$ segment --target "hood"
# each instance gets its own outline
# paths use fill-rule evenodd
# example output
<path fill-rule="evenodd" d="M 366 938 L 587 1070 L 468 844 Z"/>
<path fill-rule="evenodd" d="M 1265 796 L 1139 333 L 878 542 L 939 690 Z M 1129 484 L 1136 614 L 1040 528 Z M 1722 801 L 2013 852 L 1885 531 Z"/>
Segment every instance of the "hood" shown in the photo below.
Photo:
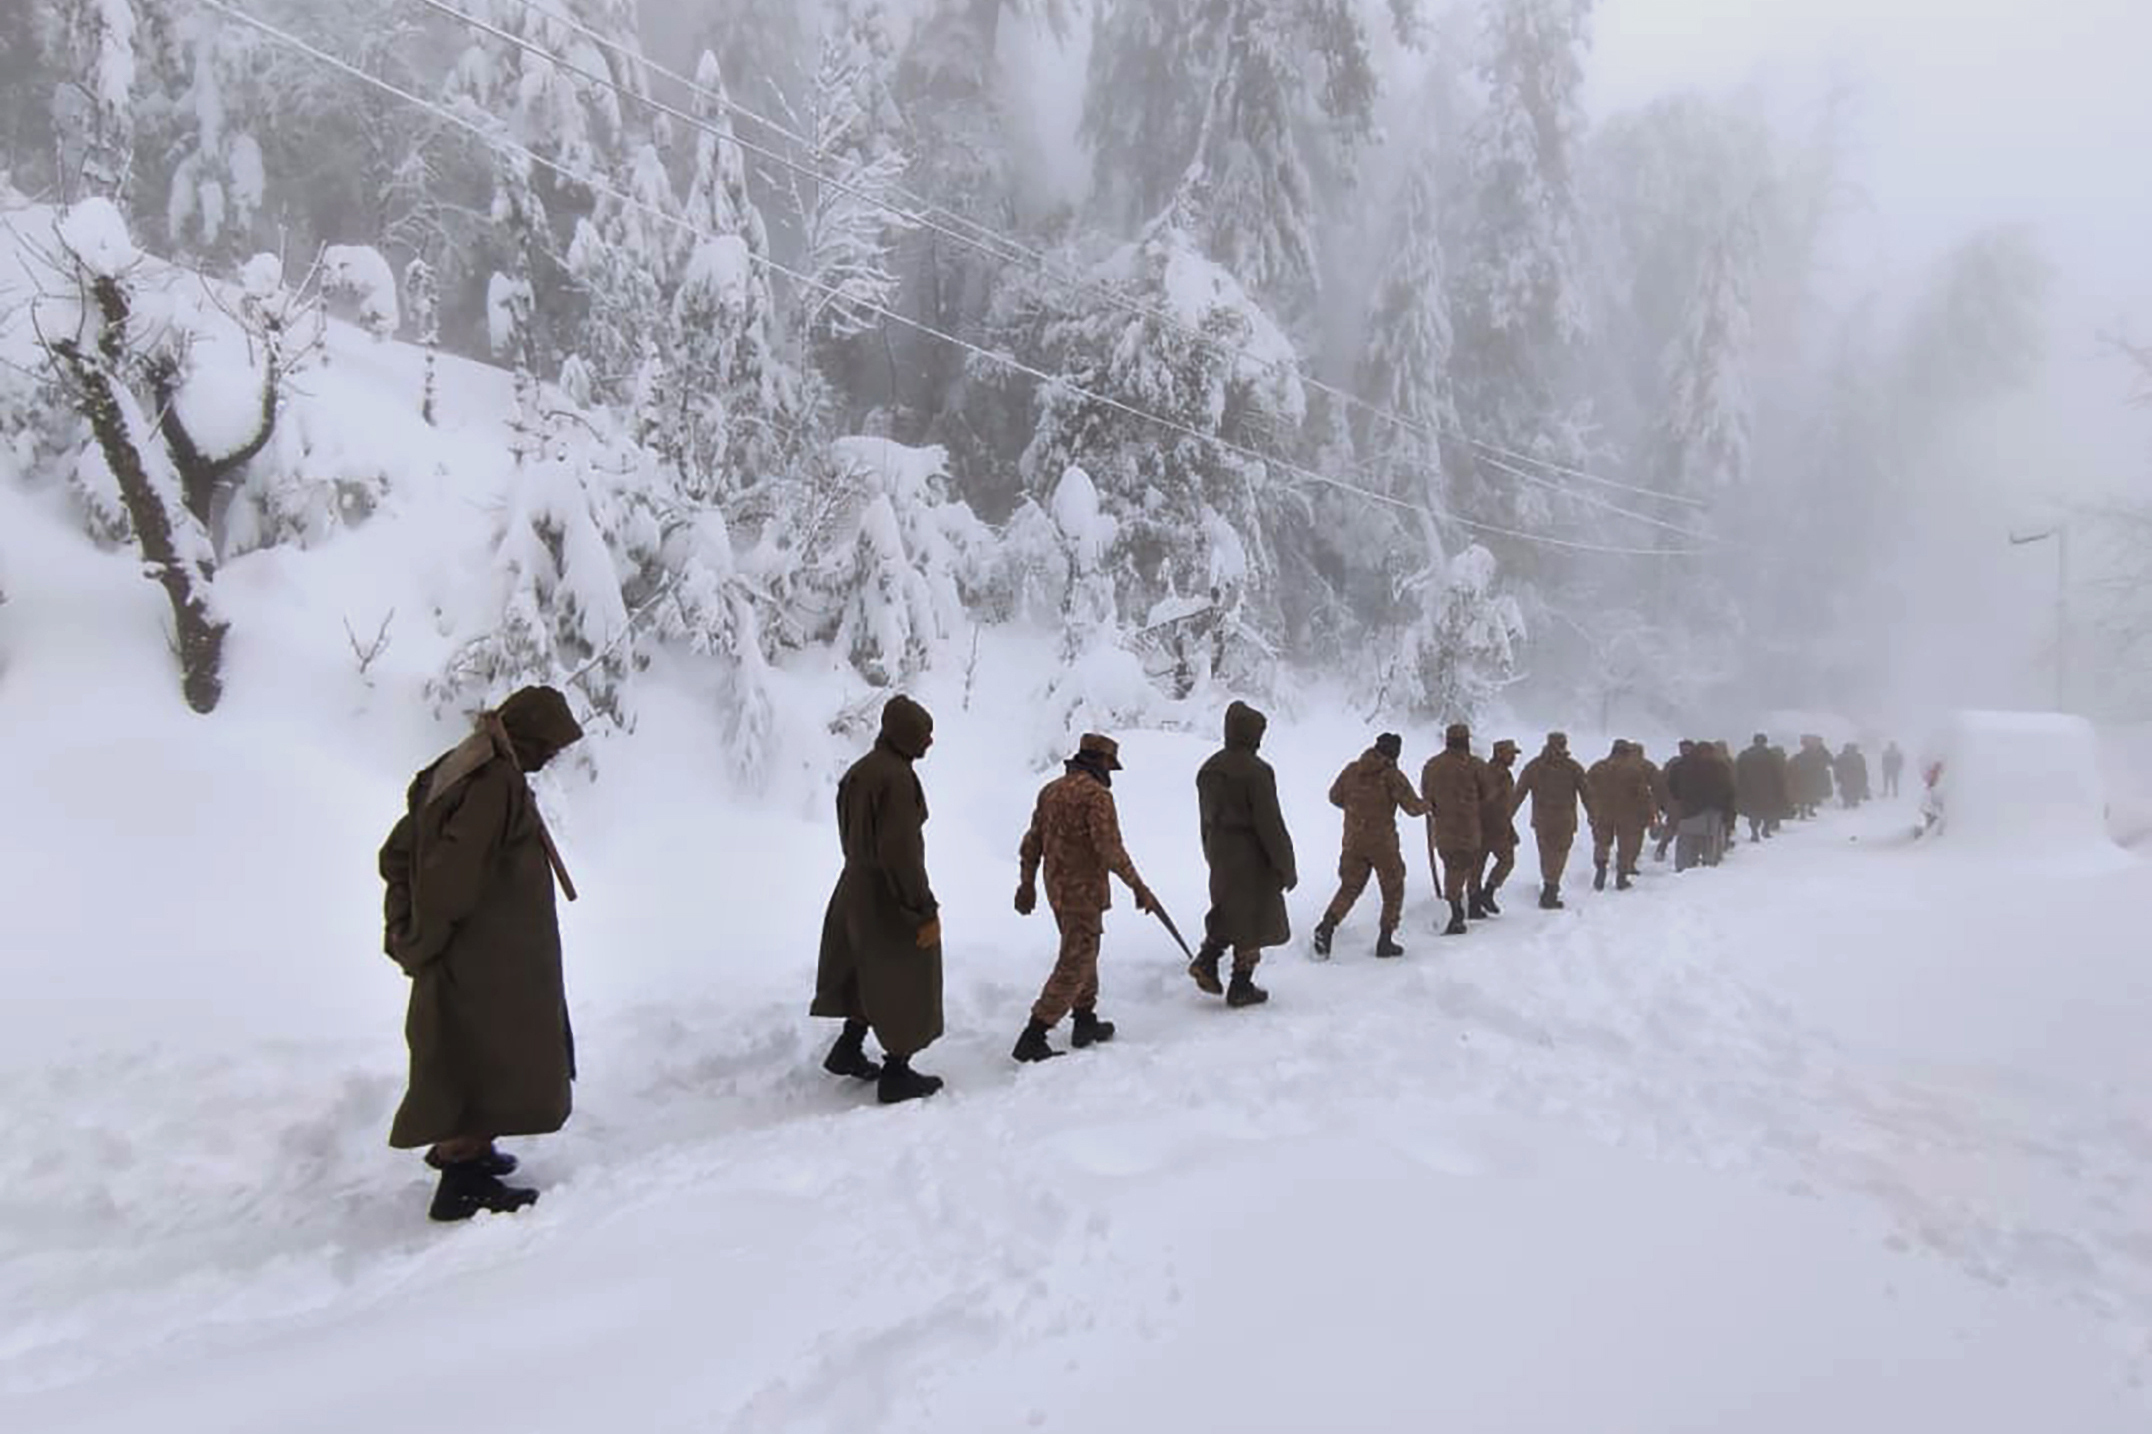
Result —
<path fill-rule="evenodd" d="M 518 763 L 526 772 L 538 770 L 584 735 L 563 694 L 551 686 L 532 686 L 521 689 L 504 701 L 495 714 L 513 749 Z"/>
<path fill-rule="evenodd" d="M 1228 749 L 1254 752 L 1259 749 L 1267 728 L 1267 717 L 1247 704 L 1236 701 L 1227 710 L 1224 720 L 1224 739 Z"/>
<path fill-rule="evenodd" d="M 901 695 L 891 699 L 883 710 L 880 734 L 880 740 L 901 756 L 914 761 L 924 756 L 933 732 L 933 719 L 924 707 L 910 699 Z"/>

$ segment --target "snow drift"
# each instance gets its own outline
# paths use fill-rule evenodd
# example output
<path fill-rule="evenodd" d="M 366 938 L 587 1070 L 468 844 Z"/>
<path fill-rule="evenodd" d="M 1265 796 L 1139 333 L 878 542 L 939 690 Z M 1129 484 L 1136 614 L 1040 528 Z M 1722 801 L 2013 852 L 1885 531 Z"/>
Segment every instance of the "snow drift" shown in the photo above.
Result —
<path fill-rule="evenodd" d="M 1939 764 L 1940 770 L 1928 799 L 1937 816 L 1936 829 L 1954 850 L 2035 858 L 2042 861 L 2101 864 L 2125 859 L 2109 833 L 2099 743 L 2092 725 L 2082 718 L 2056 713 L 1963 712 L 1954 716 L 1927 743 L 1920 768 L 1923 778 Z"/>

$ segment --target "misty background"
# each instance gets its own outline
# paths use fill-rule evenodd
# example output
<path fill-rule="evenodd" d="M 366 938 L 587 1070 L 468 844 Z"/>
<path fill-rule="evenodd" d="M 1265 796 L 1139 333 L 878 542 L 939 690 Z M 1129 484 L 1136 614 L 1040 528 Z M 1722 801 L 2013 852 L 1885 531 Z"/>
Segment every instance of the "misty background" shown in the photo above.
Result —
<path fill-rule="evenodd" d="M 2067 706 L 2115 722 L 2152 718 L 2149 385 L 2152 106 L 2139 73 L 2152 13 L 2126 0 L 1686 3 L 1682 0 L 730 0 L 65 0 L 0 16 L 0 165 L 17 215 L 105 198 L 148 254 L 254 293 L 247 363 L 263 442 L 165 505 L 198 596 L 251 551 L 309 547 L 393 501 L 394 473 L 304 520 L 306 472 L 271 432 L 307 357 L 277 348 L 307 306 L 515 374 L 510 446 L 529 484 L 469 561 L 497 574 L 490 612 L 461 631 L 427 691 L 445 709 L 525 680 L 572 677 L 599 714 L 630 723 L 638 673 L 666 648 L 721 666 L 730 740 L 747 768 L 779 730 L 771 669 L 826 656 L 867 695 L 972 655 L 978 624 L 1031 623 L 1053 633 L 1065 672 L 1051 703 L 1067 721 L 1140 722 L 1213 687 L 1263 694 L 1308 687 L 1435 721 L 1505 711 L 1666 730 L 1797 708 L 1912 723 L 1950 706 Z M 0 378 L 17 483 L 71 494 L 92 542 L 143 542 L 123 451 L 188 474 L 186 435 L 96 411 L 94 379 L 38 329 L 42 346 Z M 142 323 L 139 297 L 119 365 L 146 415 L 190 412 L 216 354 Z M 97 266 L 32 236 L 87 296 Z M 35 276 L 7 294 L 18 315 L 54 294 Z M 453 426 L 427 370 L 425 420 Z"/>

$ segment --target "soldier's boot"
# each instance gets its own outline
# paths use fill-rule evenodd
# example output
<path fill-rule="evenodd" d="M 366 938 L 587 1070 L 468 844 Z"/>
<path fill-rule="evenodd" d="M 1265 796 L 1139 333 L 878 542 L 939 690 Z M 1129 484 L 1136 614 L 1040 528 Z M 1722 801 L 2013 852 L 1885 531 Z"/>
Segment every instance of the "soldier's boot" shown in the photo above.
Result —
<path fill-rule="evenodd" d="M 1376 957 L 1380 959 L 1393 959 L 1402 957 L 1406 952 L 1395 940 L 1395 925 L 1388 925 L 1381 929 L 1375 951 Z"/>
<path fill-rule="evenodd" d="M 823 1067 L 828 1073 L 864 1081 L 878 1080 L 883 1068 L 866 1055 L 864 1043 L 869 1028 L 866 1022 L 848 1021 L 825 1057 Z"/>
<path fill-rule="evenodd" d="M 1501 915 L 1501 911 L 1496 901 L 1496 894 L 1499 888 L 1495 886 L 1489 886 L 1481 893 L 1480 902 L 1482 910 L 1481 914 L 1486 917 L 1496 917 Z"/>
<path fill-rule="evenodd" d="M 1220 978 L 1220 964 L 1223 954 L 1223 948 L 1207 940 L 1187 968 L 1188 974 L 1202 992 L 1211 995 L 1224 995 L 1226 989 Z"/>
<path fill-rule="evenodd" d="M 1625 869 L 1618 872 L 1616 884 L 1617 891 L 1628 891 L 1632 889 L 1634 884 L 1633 874 Z"/>
<path fill-rule="evenodd" d="M 1604 862 L 1595 864 L 1594 890 L 1602 892 L 1606 889 L 1608 876 L 1608 864 Z"/>
<path fill-rule="evenodd" d="M 944 1088 L 944 1081 L 939 1077 L 916 1072 L 910 1066 L 908 1058 L 888 1056 L 883 1063 L 878 1089 L 879 1104 L 892 1105 L 931 1097 Z"/>
<path fill-rule="evenodd" d="M 1048 1041 L 1048 1027 L 1034 1019 L 1029 1021 L 1012 1051 L 1012 1057 L 1019 1062 L 1028 1063 L 1042 1062 L 1060 1056 L 1063 1052 L 1052 1047 Z"/>
<path fill-rule="evenodd" d="M 1072 1046 L 1079 1049 L 1113 1040 L 1116 1030 L 1113 1022 L 1100 1020 L 1094 1010 L 1077 1010 L 1073 1014 Z"/>
<path fill-rule="evenodd" d="M 440 1179 L 429 1209 L 429 1217 L 432 1221 L 447 1223 L 467 1220 L 482 1212 L 505 1214 L 515 1213 L 536 1203 L 539 1197 L 537 1190 L 508 1186 L 488 1170 L 486 1161 L 482 1158 L 442 1165 Z"/>
<path fill-rule="evenodd" d="M 1539 903 L 1540 909 L 1547 911 L 1557 911 L 1567 909 L 1561 899 L 1558 887 L 1552 884 L 1544 884 Z"/>
<path fill-rule="evenodd" d="M 1450 901 L 1451 919 L 1443 934 L 1449 937 L 1462 936 L 1468 933 L 1466 909 L 1462 901 Z"/>
<path fill-rule="evenodd" d="M 1263 1004 L 1269 999 L 1269 993 L 1254 984 L 1251 973 L 1234 971 L 1226 998 L 1228 1006 L 1236 1009 Z"/>
<path fill-rule="evenodd" d="M 1474 889 L 1469 895 L 1467 913 L 1471 920 L 1483 920 L 1492 914 L 1488 902 L 1488 893 Z"/>
<path fill-rule="evenodd" d="M 1327 916 L 1315 928 L 1312 939 L 1314 953 L 1319 957 L 1327 959 L 1331 955 L 1333 939 L 1336 931 L 1336 923 Z M 1215 959 L 1213 965 L 1213 980 L 1215 980 Z"/>

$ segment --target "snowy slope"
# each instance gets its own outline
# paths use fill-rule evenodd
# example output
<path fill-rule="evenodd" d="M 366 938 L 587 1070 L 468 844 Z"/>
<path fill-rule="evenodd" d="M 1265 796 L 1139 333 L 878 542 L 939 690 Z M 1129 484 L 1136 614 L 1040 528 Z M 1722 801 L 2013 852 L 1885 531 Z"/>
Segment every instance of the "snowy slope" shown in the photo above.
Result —
<path fill-rule="evenodd" d="M 858 738 L 826 729 L 849 684 L 810 663 L 785 672 L 787 741 L 750 799 L 727 777 L 707 674 L 673 662 L 647 674 L 633 736 L 609 735 L 541 791 L 585 898 L 563 916 L 583 1073 L 569 1130 L 521 1149 L 546 1199 L 521 1219 L 429 1227 L 424 1168 L 383 1143 L 401 1081 L 403 977 L 381 953 L 374 854 L 413 771 L 456 737 L 419 699 L 482 595 L 486 537 L 506 483 L 500 375 L 450 364 L 439 431 L 417 423 L 418 354 L 338 326 L 289 430 L 329 472 L 385 476 L 381 510 L 313 546 L 246 553 L 218 578 L 233 630 L 228 699 L 211 720 L 185 712 L 162 646 L 162 599 L 127 557 L 90 548 L 58 493 L 0 485 L 0 744 L 12 755 L 0 796 L 17 837 L 0 872 L 10 938 L 0 954 L 0 1430 L 368 1430 L 451 1421 L 531 1429 L 916 1430 L 2142 1430 L 2151 1416 L 2152 1246 L 2141 1229 L 2152 1166 L 2152 994 L 2139 935 L 2152 873 L 2133 859 L 2024 882 L 1910 837 L 1911 806 L 1833 819 L 1711 872 L 1504 920 L 1444 944 L 1418 873 L 1405 962 L 1371 962 L 1372 894 L 1325 967 L 1284 952 L 1265 970 L 1274 1005 L 1235 1015 L 1197 997 L 1163 934 L 1124 908 L 1109 923 L 1105 1007 L 1123 1032 L 1112 1048 L 1021 1071 L 1006 1054 L 1053 953 L 1050 926 L 1010 912 L 1015 846 L 1037 782 L 1047 649 L 1019 632 L 987 635 L 968 712 L 961 669 L 924 684 L 942 738 L 927 765 L 930 857 L 947 911 L 950 1037 L 925 1060 L 952 1088 L 928 1107 L 883 1112 L 814 1069 L 826 1032 L 804 1017 L 823 902 L 837 865 L 829 791 Z M 1203 911 L 1191 784 L 1206 736 L 1126 733 L 1122 809 L 1134 857 L 1187 929 Z M 1303 931 L 1325 902 L 1338 819 L 1321 794 L 1370 735 L 1355 719 L 1314 707 L 1281 713 L 1272 744 L 1307 880 L 1293 901 Z M 362 676 L 344 629 L 368 639 L 387 618 L 388 651 Z"/>

